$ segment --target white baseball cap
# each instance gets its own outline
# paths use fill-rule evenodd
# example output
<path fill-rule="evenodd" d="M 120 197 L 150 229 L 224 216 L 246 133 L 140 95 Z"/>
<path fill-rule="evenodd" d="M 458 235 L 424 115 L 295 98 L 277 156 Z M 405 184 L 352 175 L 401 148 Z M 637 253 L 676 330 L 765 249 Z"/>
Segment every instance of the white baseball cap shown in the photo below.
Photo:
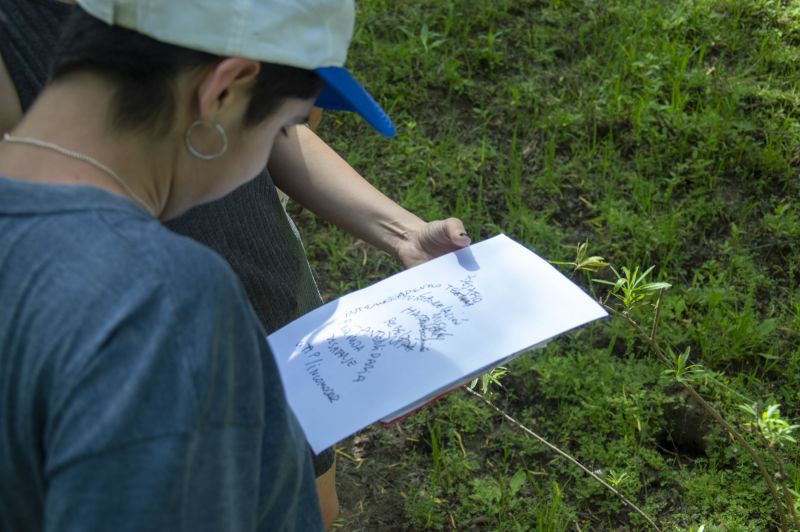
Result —
<path fill-rule="evenodd" d="M 357 112 L 381 134 L 392 138 L 396 131 L 390 119 L 377 103 L 343 66 L 353 31 L 355 12 L 353 0 L 77 0 L 78 4 L 89 14 L 109 24 L 132 30 L 162 42 L 223 56 L 238 57 L 314 70 L 326 84 L 315 105 L 323 108 Z"/>

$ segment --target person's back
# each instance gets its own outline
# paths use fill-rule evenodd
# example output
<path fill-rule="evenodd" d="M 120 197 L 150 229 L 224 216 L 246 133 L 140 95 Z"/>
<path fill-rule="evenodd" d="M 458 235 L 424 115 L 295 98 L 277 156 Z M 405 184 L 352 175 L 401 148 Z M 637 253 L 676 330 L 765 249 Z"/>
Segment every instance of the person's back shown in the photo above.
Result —
<path fill-rule="evenodd" d="M 283 398 L 283 390 L 256 317 L 234 275 L 220 257 L 202 246 L 166 231 L 154 218 L 124 199 L 94 188 L 32 184 L 0 178 L 0 447 L 0 530 L 196 530 L 315 529 L 320 524 L 309 461 L 299 429 Z"/>

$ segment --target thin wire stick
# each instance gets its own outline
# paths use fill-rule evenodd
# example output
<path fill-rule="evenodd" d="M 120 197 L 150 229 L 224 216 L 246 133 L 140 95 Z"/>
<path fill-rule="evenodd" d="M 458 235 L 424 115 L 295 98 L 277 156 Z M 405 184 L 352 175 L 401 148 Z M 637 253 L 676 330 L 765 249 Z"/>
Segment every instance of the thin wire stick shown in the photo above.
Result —
<path fill-rule="evenodd" d="M 468 392 L 481 400 L 507 420 L 561 456 L 565 458 L 589 475 L 621 499 L 624 503 L 635 511 L 647 521 L 653 529 L 660 532 L 659 528 L 651 518 L 646 514 L 642 510 L 591 470 L 583 465 L 570 455 L 546 440 L 498 407 L 481 394 L 466 387 L 464 389 Z"/>

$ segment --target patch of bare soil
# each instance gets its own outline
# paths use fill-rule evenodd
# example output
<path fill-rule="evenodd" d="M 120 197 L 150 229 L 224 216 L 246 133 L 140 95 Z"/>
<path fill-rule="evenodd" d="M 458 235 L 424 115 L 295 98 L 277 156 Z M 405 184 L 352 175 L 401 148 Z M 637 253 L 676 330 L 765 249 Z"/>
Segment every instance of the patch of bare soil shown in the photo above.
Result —
<path fill-rule="evenodd" d="M 340 515 L 331 529 L 351 532 L 408 530 L 405 524 L 403 487 L 410 472 L 405 457 L 413 443 L 398 424 L 386 426 L 375 424 L 336 446 L 337 470 L 337 489 L 340 502 Z"/>

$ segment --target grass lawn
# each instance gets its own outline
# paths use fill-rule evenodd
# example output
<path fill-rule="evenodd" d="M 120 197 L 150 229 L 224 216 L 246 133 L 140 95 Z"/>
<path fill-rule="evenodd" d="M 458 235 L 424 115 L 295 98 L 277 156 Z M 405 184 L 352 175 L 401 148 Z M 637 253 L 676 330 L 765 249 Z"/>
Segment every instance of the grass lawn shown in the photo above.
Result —
<path fill-rule="evenodd" d="M 603 256 L 616 270 L 655 267 L 647 279 L 671 283 L 659 307 L 658 341 L 663 358 L 619 316 L 578 330 L 516 360 L 487 394 L 495 404 L 580 461 L 642 509 L 664 530 L 768 530 L 791 524 L 791 512 L 781 511 L 751 457 L 678 381 L 689 383 L 763 458 L 782 501 L 786 490 L 800 492 L 800 448 L 782 422 L 800 423 L 800 4 L 797 0 L 626 0 L 525 1 L 359 0 L 357 28 L 349 64 L 396 121 L 399 138 L 387 142 L 351 115 L 327 113 L 320 132 L 351 164 L 386 193 L 426 219 L 460 216 L 475 241 L 503 231 L 551 261 L 575 262 L 577 246 L 588 241 L 588 254 Z M 456 393 L 391 428 L 372 428 L 340 445 L 339 464 L 343 510 L 338 526 L 345 530 L 645 530 L 647 522 L 596 481 L 466 393 Z M 399 267 L 388 258 L 295 208 L 324 296 L 329 299 L 384 277 Z M 591 279 L 616 280 L 610 267 L 589 273 L 558 266 L 598 298 L 607 298 L 610 287 Z M 763 422 L 761 435 L 746 424 L 756 419 L 739 407 L 757 404 L 759 413 L 778 403 L 781 417 Z M 650 333 L 655 315 L 655 294 L 627 313 Z"/>

